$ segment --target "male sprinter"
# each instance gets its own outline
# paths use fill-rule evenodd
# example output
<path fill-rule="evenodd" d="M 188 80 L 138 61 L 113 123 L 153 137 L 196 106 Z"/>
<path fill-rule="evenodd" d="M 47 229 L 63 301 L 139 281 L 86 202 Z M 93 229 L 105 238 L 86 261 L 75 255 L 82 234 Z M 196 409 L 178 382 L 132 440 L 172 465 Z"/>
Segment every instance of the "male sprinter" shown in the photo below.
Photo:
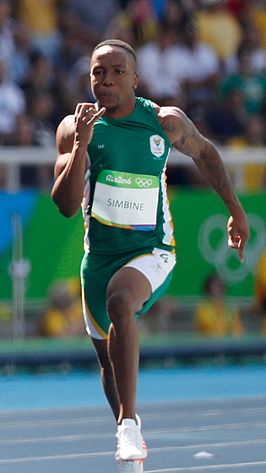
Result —
<path fill-rule="evenodd" d="M 84 314 L 87 331 L 91 337 L 97 352 L 104 390 L 118 424 L 117 430 L 118 444 L 116 458 L 133 471 L 137 471 L 138 466 L 148 454 L 140 431 L 141 425 L 135 409 L 136 390 L 139 356 L 136 318 L 153 304 L 168 286 L 175 263 L 175 246 L 172 222 L 167 199 L 165 169 L 171 146 L 191 157 L 202 174 L 224 202 L 230 214 L 227 229 L 229 246 L 236 249 L 242 261 L 244 248 L 249 232 L 246 216 L 233 190 L 221 158 L 213 144 L 199 133 L 193 124 L 181 110 L 173 106 L 161 107 L 147 99 L 135 96 L 138 79 L 135 53 L 131 46 L 119 40 L 110 39 L 98 44 L 93 51 L 91 59 L 91 87 L 97 103 L 78 103 L 74 114 L 63 119 L 57 130 L 57 143 L 58 155 L 55 167 L 55 181 L 52 191 L 52 197 L 63 216 L 72 217 L 82 205 L 86 228 L 85 237 L 85 252 L 81 268 Z"/>

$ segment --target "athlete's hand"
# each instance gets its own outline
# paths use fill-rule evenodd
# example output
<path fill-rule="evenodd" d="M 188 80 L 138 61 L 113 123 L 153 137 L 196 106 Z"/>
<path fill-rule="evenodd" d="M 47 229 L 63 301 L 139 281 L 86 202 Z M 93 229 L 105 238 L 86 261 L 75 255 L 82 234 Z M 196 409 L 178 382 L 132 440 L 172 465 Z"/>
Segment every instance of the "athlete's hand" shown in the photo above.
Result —
<path fill-rule="evenodd" d="M 78 103 L 76 107 L 74 117 L 75 129 L 74 142 L 79 144 L 83 146 L 87 146 L 90 142 L 92 138 L 93 132 L 93 126 L 97 119 L 101 117 L 105 113 L 106 109 L 103 107 L 97 112 L 93 103 Z"/>
<path fill-rule="evenodd" d="M 237 249 L 238 254 L 241 262 L 245 261 L 244 260 L 244 250 L 245 244 L 249 237 L 249 228 L 248 223 L 246 217 L 244 213 L 240 213 L 239 216 L 234 217 L 230 216 L 227 226 L 228 236 L 228 245 L 229 247 Z"/>

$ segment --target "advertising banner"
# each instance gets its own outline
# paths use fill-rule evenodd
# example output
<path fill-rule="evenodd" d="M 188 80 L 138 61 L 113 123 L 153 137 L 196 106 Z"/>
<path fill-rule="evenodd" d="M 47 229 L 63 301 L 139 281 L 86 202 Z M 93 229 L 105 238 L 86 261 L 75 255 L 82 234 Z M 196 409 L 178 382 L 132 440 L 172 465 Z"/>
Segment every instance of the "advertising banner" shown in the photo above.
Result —
<path fill-rule="evenodd" d="M 246 248 L 244 263 L 240 263 L 235 251 L 227 247 L 226 225 L 228 217 L 227 209 L 217 195 L 208 190 L 182 190 L 170 189 L 169 195 L 175 230 L 177 261 L 171 286 L 168 291 L 170 295 L 189 300 L 201 296 L 204 278 L 210 273 L 217 272 L 224 278 L 230 296 L 249 298 L 253 295 L 254 274 L 260 255 L 265 247 L 266 235 L 266 192 L 239 196 L 248 216 L 251 229 L 251 237 Z M 79 277 L 79 269 L 83 251 L 83 223 L 81 213 L 70 219 L 64 218 L 58 211 L 48 195 L 34 192 L 22 192 L 14 194 L 0 193 L 0 300 L 8 300 L 12 298 L 12 274 L 16 254 L 22 260 L 16 271 L 26 271 L 26 299 L 30 300 L 45 299 L 52 284 L 56 281 L 68 278 Z"/>

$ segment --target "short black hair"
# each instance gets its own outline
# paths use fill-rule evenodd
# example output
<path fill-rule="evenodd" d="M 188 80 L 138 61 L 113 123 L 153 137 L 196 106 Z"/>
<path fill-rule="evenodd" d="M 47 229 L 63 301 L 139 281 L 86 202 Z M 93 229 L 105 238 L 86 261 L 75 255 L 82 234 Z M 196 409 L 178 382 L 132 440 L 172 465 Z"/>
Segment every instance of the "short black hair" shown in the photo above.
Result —
<path fill-rule="evenodd" d="M 115 46 L 122 48 L 128 52 L 132 55 L 135 61 L 136 61 L 136 54 L 132 46 L 125 42 L 121 40 L 117 39 L 108 39 L 101 42 L 95 46 L 92 52 L 96 51 L 97 50 L 101 47 L 106 45 Z"/>

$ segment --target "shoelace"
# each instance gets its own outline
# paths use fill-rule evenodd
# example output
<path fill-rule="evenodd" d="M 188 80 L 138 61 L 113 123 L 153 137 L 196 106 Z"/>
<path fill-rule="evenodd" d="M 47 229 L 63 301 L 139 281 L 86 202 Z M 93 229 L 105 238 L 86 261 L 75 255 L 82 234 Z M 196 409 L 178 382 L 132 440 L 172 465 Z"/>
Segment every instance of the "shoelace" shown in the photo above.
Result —
<path fill-rule="evenodd" d="M 136 429 L 132 429 L 128 427 L 126 427 L 123 429 L 123 437 L 125 444 L 129 445 L 133 445 L 135 446 L 138 442 L 138 432 Z M 118 436 L 118 440 L 120 440 L 120 434 L 121 436 L 122 432 L 119 432 L 117 436 Z"/>

